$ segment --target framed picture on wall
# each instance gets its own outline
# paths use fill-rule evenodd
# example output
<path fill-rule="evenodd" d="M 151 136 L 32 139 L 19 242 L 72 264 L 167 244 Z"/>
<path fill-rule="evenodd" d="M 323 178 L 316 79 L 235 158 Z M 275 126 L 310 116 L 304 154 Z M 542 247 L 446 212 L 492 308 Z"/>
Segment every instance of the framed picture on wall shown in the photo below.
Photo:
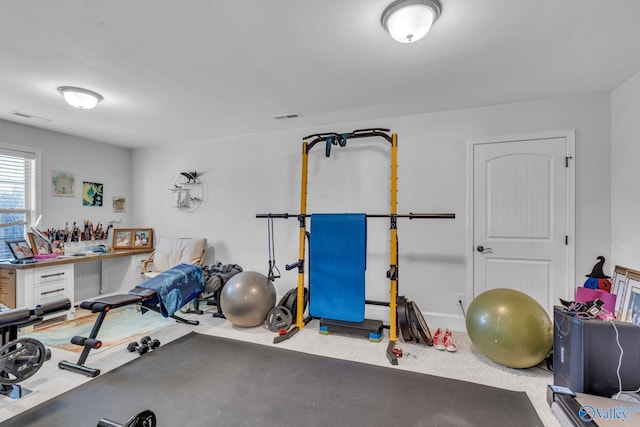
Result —
<path fill-rule="evenodd" d="M 620 317 L 621 308 L 623 305 L 627 283 L 627 276 L 628 268 L 616 265 L 612 277 L 612 284 L 611 293 L 616 295 L 615 313 L 614 314 L 617 319 L 621 318 Z"/>
<path fill-rule="evenodd" d="M 112 198 L 112 202 L 113 212 L 119 213 L 123 213 L 126 212 L 126 198 L 122 196 L 116 196 Z"/>
<path fill-rule="evenodd" d="M 137 248 L 151 248 L 153 244 L 152 236 L 153 230 L 150 228 L 143 228 L 134 230 L 133 243 L 132 248 L 136 249 Z"/>
<path fill-rule="evenodd" d="M 133 229 L 115 229 L 113 236 L 113 249 L 129 249 L 132 247 L 133 235 Z"/>
<path fill-rule="evenodd" d="M 83 184 L 83 206 L 97 206 L 99 207 L 103 205 L 104 184 L 100 183 L 92 182 L 88 182 L 84 181 Z"/>
<path fill-rule="evenodd" d="M 28 235 L 31 246 L 35 255 L 48 255 L 53 253 L 53 249 L 51 243 L 47 240 L 36 234 L 29 231 Z"/>
<path fill-rule="evenodd" d="M 51 183 L 51 196 L 74 197 L 75 195 L 75 177 L 73 172 L 62 171 L 56 170 L 52 170 Z"/>

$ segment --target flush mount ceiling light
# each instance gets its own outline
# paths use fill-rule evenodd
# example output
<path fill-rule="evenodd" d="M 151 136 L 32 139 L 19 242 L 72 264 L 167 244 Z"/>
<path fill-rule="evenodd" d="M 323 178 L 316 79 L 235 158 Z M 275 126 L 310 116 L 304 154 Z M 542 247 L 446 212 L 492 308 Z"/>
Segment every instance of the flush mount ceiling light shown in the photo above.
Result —
<path fill-rule="evenodd" d="M 86 89 L 75 87 L 63 86 L 58 88 L 58 90 L 64 97 L 67 103 L 76 108 L 81 109 L 91 109 L 95 107 L 97 103 L 103 100 L 103 97 L 97 93 Z"/>
<path fill-rule="evenodd" d="M 433 23 L 439 18 L 441 11 L 441 3 L 437 0 L 396 0 L 387 7 L 382 14 L 381 21 L 383 27 L 389 32 L 393 39 L 401 43 L 411 43 L 419 40 L 427 34 Z"/>

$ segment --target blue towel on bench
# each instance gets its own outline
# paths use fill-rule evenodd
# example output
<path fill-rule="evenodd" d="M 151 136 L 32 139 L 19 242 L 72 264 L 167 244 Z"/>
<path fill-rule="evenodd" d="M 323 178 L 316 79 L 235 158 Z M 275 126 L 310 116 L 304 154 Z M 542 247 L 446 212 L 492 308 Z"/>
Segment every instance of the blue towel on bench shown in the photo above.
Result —
<path fill-rule="evenodd" d="M 316 317 L 352 322 L 360 322 L 364 320 L 365 306 L 366 236 L 366 214 L 349 214 L 312 214 L 309 250 L 310 314 Z"/>
<path fill-rule="evenodd" d="M 153 305 L 158 304 L 163 317 L 169 317 L 204 291 L 204 276 L 201 266 L 186 264 L 180 264 L 144 282 L 136 287 L 152 290 L 156 292 L 156 297 L 144 302 Z"/>

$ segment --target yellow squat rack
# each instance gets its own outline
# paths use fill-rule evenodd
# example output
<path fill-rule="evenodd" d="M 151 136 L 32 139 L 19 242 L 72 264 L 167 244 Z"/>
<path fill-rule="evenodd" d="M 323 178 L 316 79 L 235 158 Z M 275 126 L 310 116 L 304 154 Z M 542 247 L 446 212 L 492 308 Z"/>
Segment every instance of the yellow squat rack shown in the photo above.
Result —
<path fill-rule="evenodd" d="M 256 218 L 297 218 L 299 223 L 299 252 L 298 261 L 291 265 L 286 265 L 288 269 L 298 268 L 297 290 L 297 301 L 304 301 L 305 275 L 306 230 L 307 210 L 308 156 L 310 150 L 320 142 L 325 142 L 325 156 L 329 157 L 332 146 L 346 146 L 347 140 L 363 138 L 379 137 L 391 144 L 391 161 L 390 210 L 388 214 L 366 214 L 366 218 L 389 218 L 390 224 L 390 250 L 389 259 L 390 265 L 387 275 L 389 279 L 389 302 L 373 302 L 379 305 L 389 306 L 389 342 L 386 353 L 391 364 L 398 365 L 398 360 L 394 350 L 397 337 L 398 260 L 397 218 L 422 219 L 455 219 L 455 213 L 419 213 L 397 214 L 397 133 L 390 133 L 389 129 L 372 128 L 358 130 L 348 133 L 322 133 L 310 135 L 303 138 L 302 149 L 302 164 L 300 210 L 298 214 L 257 214 Z M 295 327 L 288 333 L 291 335 L 303 328 L 309 319 L 304 318 L 305 305 L 298 302 L 295 317 Z"/>

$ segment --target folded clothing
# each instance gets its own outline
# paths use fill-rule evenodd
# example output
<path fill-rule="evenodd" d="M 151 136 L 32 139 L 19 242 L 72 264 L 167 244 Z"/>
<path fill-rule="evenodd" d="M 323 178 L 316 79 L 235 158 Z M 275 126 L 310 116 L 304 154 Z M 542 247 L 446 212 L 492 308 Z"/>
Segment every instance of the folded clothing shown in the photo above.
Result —
<path fill-rule="evenodd" d="M 180 264 L 140 284 L 136 287 L 155 291 L 155 295 L 144 303 L 153 305 L 158 304 L 163 317 L 169 317 L 204 291 L 204 275 L 201 266 L 186 264 Z"/>

